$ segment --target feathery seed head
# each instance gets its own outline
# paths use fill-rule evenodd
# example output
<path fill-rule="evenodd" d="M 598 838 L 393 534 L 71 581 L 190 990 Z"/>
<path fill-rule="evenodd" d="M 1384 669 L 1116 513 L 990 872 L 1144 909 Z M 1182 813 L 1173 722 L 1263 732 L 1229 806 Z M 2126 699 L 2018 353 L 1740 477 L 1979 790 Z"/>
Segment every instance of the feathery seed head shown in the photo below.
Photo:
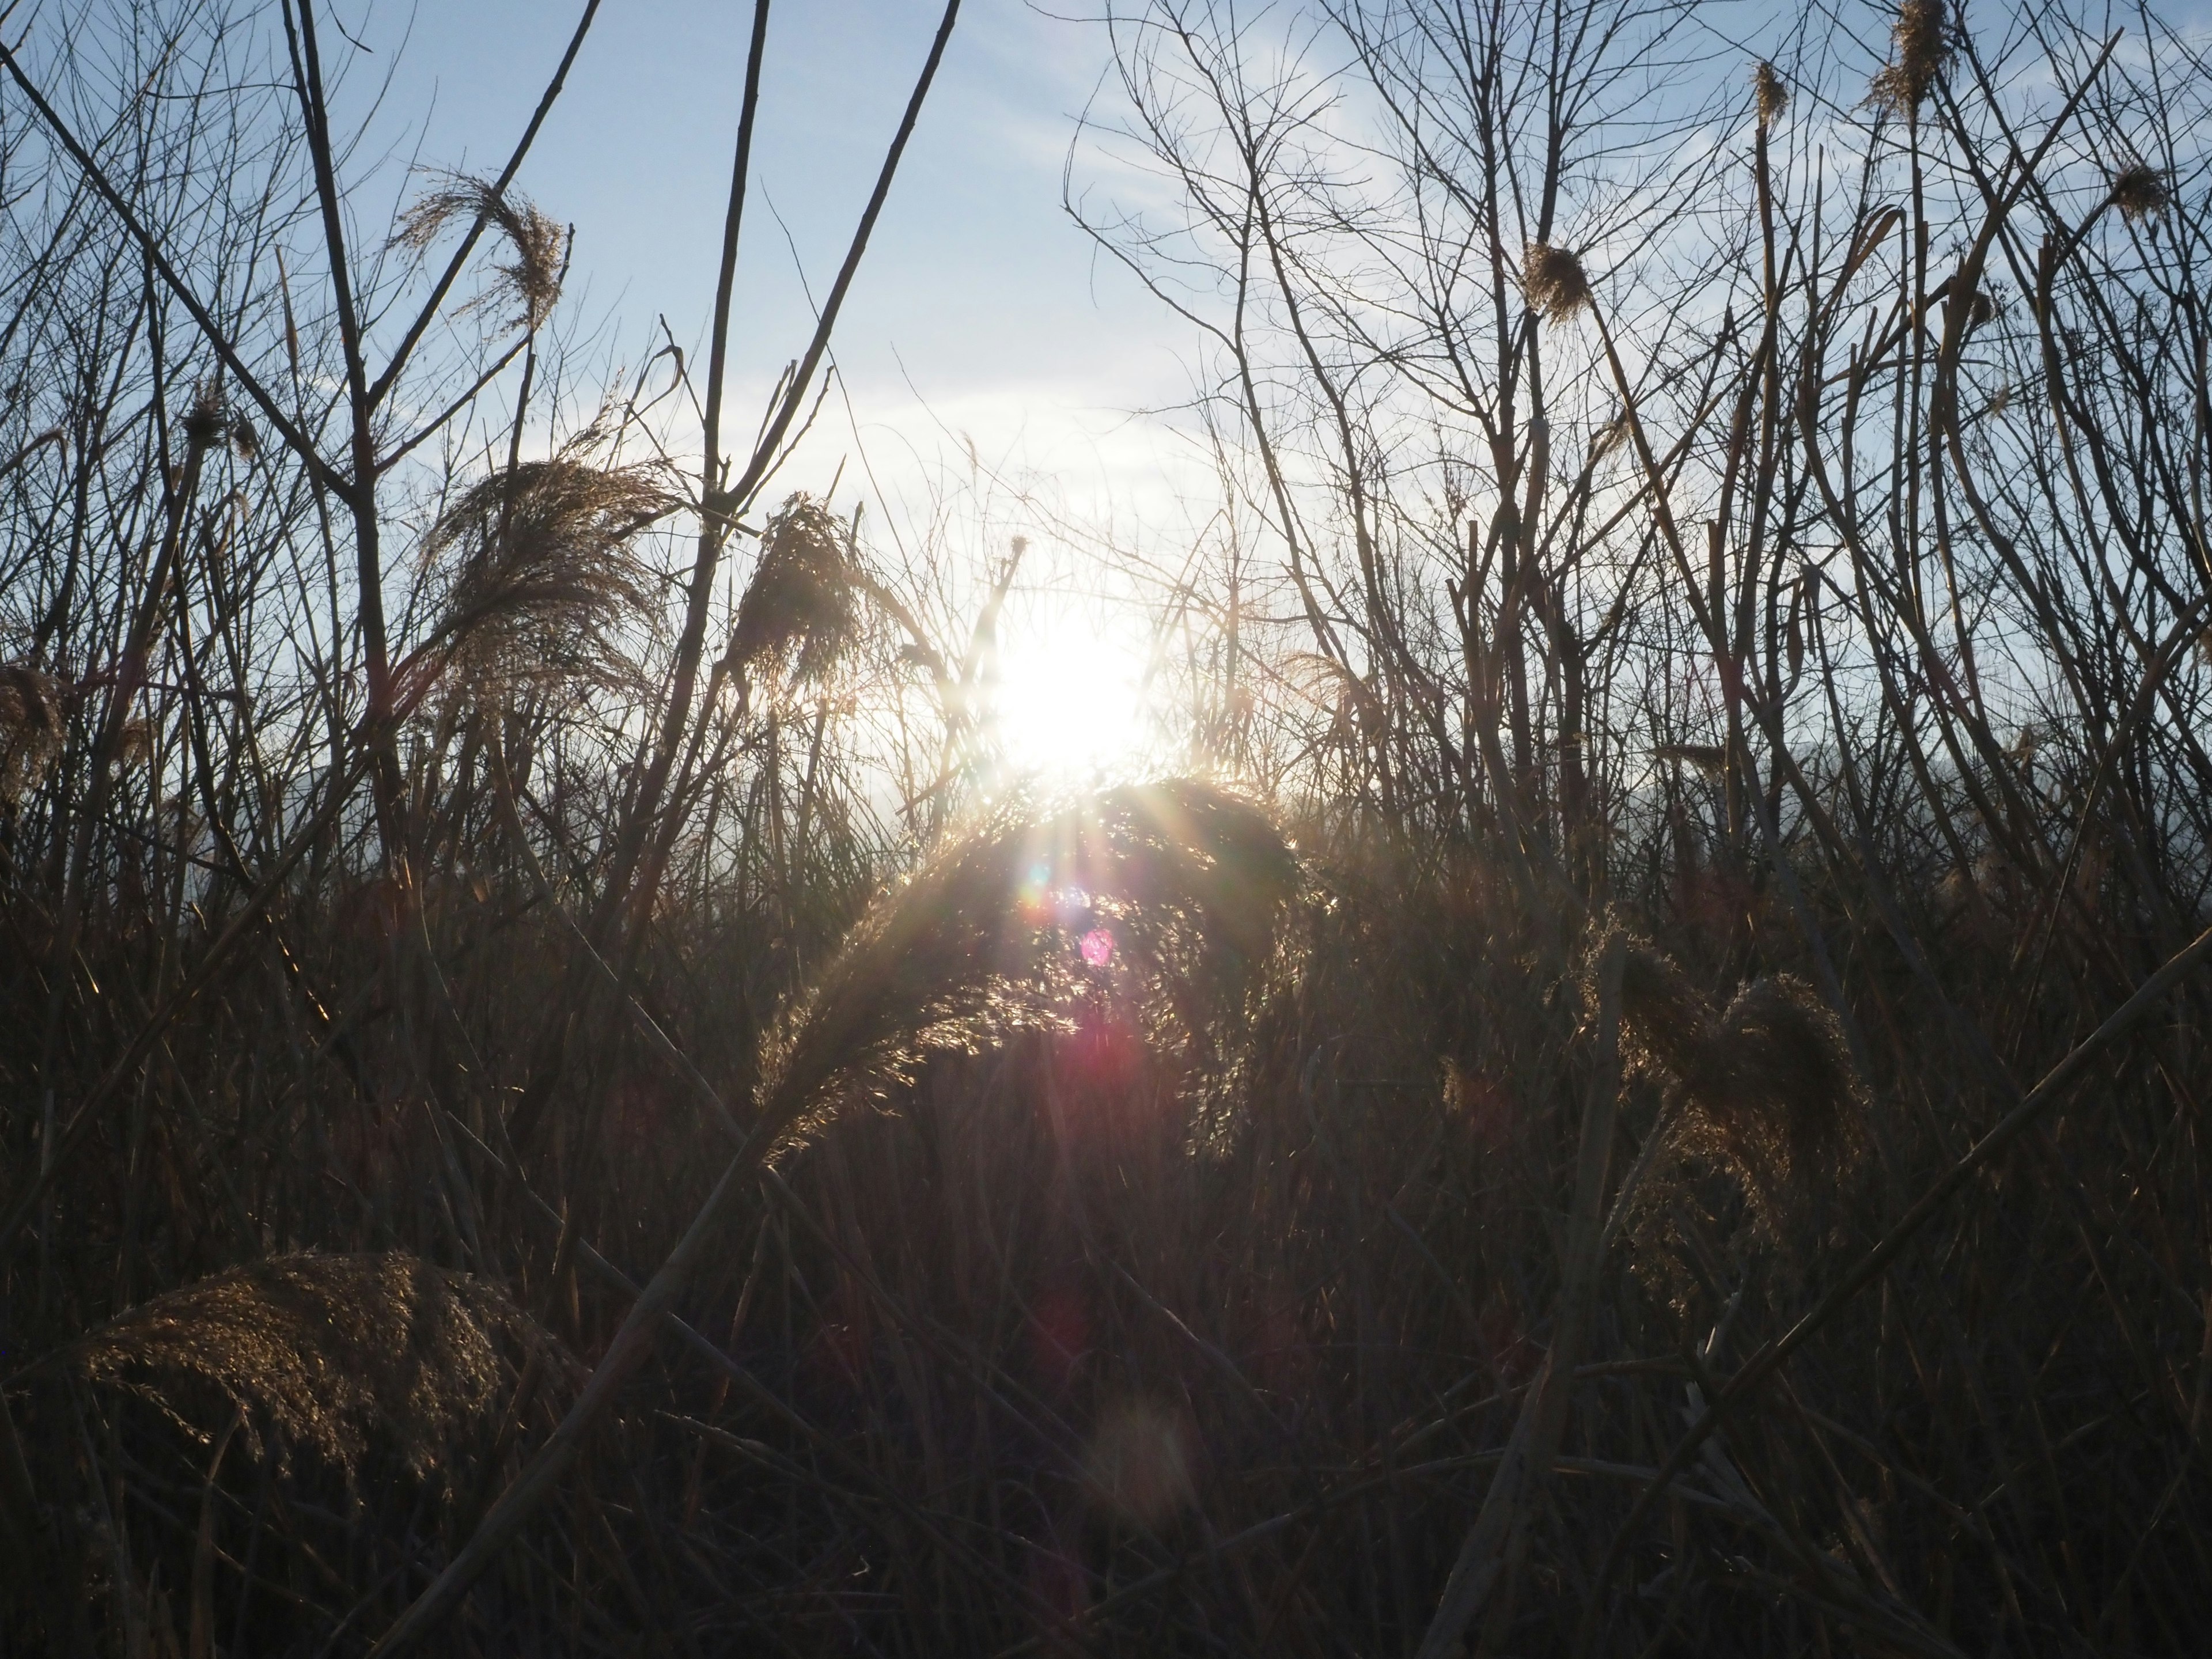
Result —
<path fill-rule="evenodd" d="M 2139 161 L 2118 171 L 2112 180 L 2109 200 L 2130 222 L 2139 222 L 2163 213 L 2172 202 L 2171 183 L 2166 173 Z"/>
<path fill-rule="evenodd" d="M 785 1012 L 767 1042 L 757 1098 L 761 1132 L 787 1145 L 823 1116 L 841 1088 L 877 1088 L 909 1078 L 929 1053 L 976 1052 L 1022 1030 L 1067 1029 L 1076 1003 L 1104 976 L 1129 975 L 1155 990 L 1183 1029 L 1236 1018 L 1255 972 L 1268 957 L 1299 874 L 1297 860 L 1261 808 L 1206 785 L 1180 781 L 1103 792 L 1050 811 L 1019 795 L 999 803 L 873 908 L 803 997 Z M 1044 896 L 1073 890 L 1082 899 L 1062 914 Z M 1098 931 L 1111 938 L 1110 951 L 1085 945 Z"/>
<path fill-rule="evenodd" d="M 158 1297 L 110 1322 L 55 1356 L 70 1375 L 143 1398 L 195 1437 L 204 1438 L 237 1412 L 253 1455 L 261 1455 L 261 1430 L 274 1427 L 287 1443 L 308 1446 L 350 1478 L 373 1443 L 389 1448 L 416 1478 L 439 1471 L 456 1438 L 502 1400 L 513 1373 L 501 1349 L 514 1342 L 536 1346 L 543 1339 L 528 1320 L 489 1283 L 396 1253 L 355 1255 L 305 1254 L 263 1259 Z"/>
<path fill-rule="evenodd" d="M 793 495 L 770 519 L 761 537 L 758 562 L 741 600 L 726 658 L 734 668 L 795 684 L 819 680 L 859 632 L 861 576 L 848 530 L 823 504 L 802 493 Z"/>
<path fill-rule="evenodd" d="M 228 433 L 233 418 L 212 381 L 204 381 L 197 390 L 192 404 L 180 422 L 187 442 L 193 450 L 203 453 L 222 444 Z"/>
<path fill-rule="evenodd" d="M 454 173 L 441 175 L 442 182 L 402 213 L 392 244 L 420 253 L 426 251 L 450 224 L 482 216 L 497 228 L 514 252 L 514 262 L 494 266 L 499 280 L 494 288 L 461 308 L 467 312 L 489 304 L 495 294 L 505 294 L 520 307 L 516 315 L 504 321 L 502 326 L 538 328 L 560 298 L 569 238 L 564 229 L 526 198 L 497 192 L 489 182 Z"/>
<path fill-rule="evenodd" d="M 53 677 L 24 664 L 0 665 L 0 805 L 15 805 L 36 787 L 61 748 L 64 732 L 60 684 Z"/>
<path fill-rule="evenodd" d="M 1703 1157 L 1735 1175 L 1754 1209 L 1778 1237 L 1784 1218 L 1824 1215 L 1826 1201 L 1858 1156 L 1863 1137 L 1864 1104 L 1836 1018 L 1809 986 L 1789 975 L 1760 979 L 1744 988 L 1720 1015 L 1665 955 L 1640 944 L 1630 949 L 1623 970 L 1621 1027 L 1641 1067 L 1665 1080 L 1673 1106 L 1668 1134 L 1675 1154 Z"/>
<path fill-rule="evenodd" d="M 1677 1078 L 1693 1067 L 1712 1037 L 1713 1021 L 1709 1003 L 1690 983 L 1673 959 L 1649 945 L 1632 945 L 1624 959 L 1620 1018 L 1632 1056 L 1644 1069 Z"/>
<path fill-rule="evenodd" d="M 1908 116 L 1917 111 L 1947 66 L 1952 49 L 1952 34 L 1946 18 L 1943 0 L 1903 0 L 1893 33 L 1894 52 L 1893 60 L 1873 76 L 1869 100 L 1891 114 Z"/>
<path fill-rule="evenodd" d="M 1786 85 L 1771 62 L 1762 60 L 1755 65 L 1753 72 L 1754 97 L 1758 122 L 1761 128 L 1771 127 L 1786 108 L 1790 98 Z"/>
<path fill-rule="evenodd" d="M 1856 1158 L 1863 1129 L 1863 1105 L 1835 1017 L 1808 985 L 1791 975 L 1758 980 L 1741 992 L 1720 1018 L 1712 1053 L 1686 1084 L 1704 1133 L 1752 1188 L 1753 1199 L 1771 1212 L 1785 1208 L 1790 1199 L 1813 1200 Z"/>
<path fill-rule="evenodd" d="M 425 544 L 428 558 L 444 569 L 445 606 L 438 633 L 474 672 L 515 678 L 620 680 L 624 656 L 612 635 L 623 617 L 641 614 L 649 600 L 642 574 L 628 550 L 630 541 L 669 504 L 659 472 L 649 467 L 604 468 L 586 463 L 573 446 L 562 454 L 492 475 L 469 489 L 440 520 Z"/>
<path fill-rule="evenodd" d="M 1567 320 L 1592 303 L 1592 294 L 1583 266 L 1577 256 L 1565 249 L 1543 242 L 1529 242 L 1523 254 L 1522 286 L 1528 302 L 1548 322 L 1557 324 Z"/>

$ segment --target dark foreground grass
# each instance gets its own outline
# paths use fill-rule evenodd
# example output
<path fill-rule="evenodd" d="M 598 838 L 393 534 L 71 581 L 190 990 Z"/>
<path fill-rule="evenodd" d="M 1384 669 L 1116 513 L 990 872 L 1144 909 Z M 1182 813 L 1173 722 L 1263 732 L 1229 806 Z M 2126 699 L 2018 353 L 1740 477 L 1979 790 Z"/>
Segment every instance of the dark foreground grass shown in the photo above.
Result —
<path fill-rule="evenodd" d="M 568 236 L 502 176 L 432 175 L 374 235 L 324 71 L 355 47 L 311 0 L 102 0 L 76 33 L 0 48 L 0 1652 L 161 1659 L 365 1655 L 2189 1655 L 2203 1650 L 2212 1563 L 2212 1173 L 2205 1170 L 2212 681 L 2203 479 L 2212 466 L 2212 66 L 2154 16 L 2113 38 L 2051 6 L 1807 15 L 1753 63 L 1684 6 L 1341 3 L 1289 43 L 1226 5 L 1152 6 L 1114 39 L 1127 143 L 1182 191 L 1180 227 L 1113 219 L 1095 233 L 1212 332 L 1200 407 L 1223 494 L 1195 547 L 1108 554 L 1157 611 L 1164 782 L 1044 799 L 1007 776 L 994 712 L 998 642 L 1044 590 L 1023 539 L 899 538 L 773 482 L 821 407 L 829 340 L 958 14 L 949 3 L 819 319 L 755 429 L 722 410 L 768 6 L 754 8 L 715 310 L 697 363 L 663 327 L 639 368 L 587 369 L 563 332 Z M 541 114 L 599 15 L 586 0 Z"/>
<path fill-rule="evenodd" d="M 1606 1079 L 1594 981 L 1545 969 L 1490 859 L 1349 822 L 1309 826 L 1301 892 L 1241 881 L 1242 913 L 1157 915 L 1185 893 L 1148 867 L 1139 892 L 1048 822 L 970 898 L 957 927 L 996 938 L 1001 960 L 945 958 L 921 978 L 864 959 L 878 1048 L 906 1043 L 896 1066 L 842 1067 L 805 1135 L 743 1185 L 661 1339 L 552 1498 L 434 1641 L 444 1650 L 1379 1651 L 1413 1648 L 1555 1342 L 1587 1091 Z M 1624 1536 L 1637 1499 L 1735 1370 L 1790 1328 L 2118 998 L 2092 972 L 2050 976 L 2032 1019 L 2008 996 L 1941 1006 L 1887 948 L 1835 919 L 1826 947 L 1852 965 L 1843 1024 L 1779 973 L 1801 965 L 1802 939 L 1756 892 L 1739 926 L 1646 914 L 1630 972 L 1607 1230 L 1553 1455 L 1523 1482 L 1476 1633 L 1505 1651 L 2187 1651 L 2203 1557 L 2205 1221 L 2196 1147 L 2203 988 L 2183 983 L 1725 1419 Z M 528 1151 L 507 1139 L 497 1090 L 532 1039 L 543 920 L 467 893 L 409 916 L 460 964 L 495 948 L 511 971 L 447 974 L 404 1005 L 406 954 L 291 913 L 297 982 L 276 951 L 171 1030 L 163 1115 L 114 1113 L 42 1201 L 14 1309 L 19 1520 L 15 1638 L 264 1654 L 364 1646 L 425 1586 L 568 1405 L 734 1146 L 696 1086 L 632 1036 L 598 1057 Z M 726 1103 L 752 1095 L 746 1016 L 738 942 L 672 928 L 642 966 L 640 1000 Z M 313 987 L 356 973 L 374 988 L 347 1036 L 303 1043 Z M 999 1025 L 934 994 L 995 979 L 1042 997 Z M 377 1094 L 416 1031 L 446 1054 L 439 1085 Z M 1232 983 L 1197 984 L 1190 951 L 1233 949 Z M 178 1290 L 106 1316 L 120 1276 Z M 1791 1060 L 1723 1063 L 1711 1048 L 1796 1042 Z M 1230 857 L 1273 858 L 1255 818 Z M 1972 983 L 1983 937 L 1960 945 L 1954 982 Z M 1104 931 L 1120 954 L 1091 964 L 1080 940 Z"/>

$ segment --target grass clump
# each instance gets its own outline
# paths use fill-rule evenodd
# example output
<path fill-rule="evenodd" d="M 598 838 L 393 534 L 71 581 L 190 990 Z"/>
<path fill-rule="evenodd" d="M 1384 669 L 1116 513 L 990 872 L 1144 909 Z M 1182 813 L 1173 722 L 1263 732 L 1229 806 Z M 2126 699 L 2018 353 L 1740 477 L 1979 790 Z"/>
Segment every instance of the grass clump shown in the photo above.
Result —
<path fill-rule="evenodd" d="M 495 1285 L 432 1267 L 404 1253 L 333 1255 L 306 1253 L 264 1259 L 161 1295 L 98 1328 L 46 1362 L 88 1383 L 142 1398 L 196 1438 L 210 1442 L 234 1410 L 257 1456 L 272 1429 L 282 1448 L 306 1447 L 350 1477 L 374 1444 L 418 1480 L 447 1472 L 452 1450 L 503 1401 L 514 1376 L 505 1352 L 533 1339 L 531 1324 Z"/>

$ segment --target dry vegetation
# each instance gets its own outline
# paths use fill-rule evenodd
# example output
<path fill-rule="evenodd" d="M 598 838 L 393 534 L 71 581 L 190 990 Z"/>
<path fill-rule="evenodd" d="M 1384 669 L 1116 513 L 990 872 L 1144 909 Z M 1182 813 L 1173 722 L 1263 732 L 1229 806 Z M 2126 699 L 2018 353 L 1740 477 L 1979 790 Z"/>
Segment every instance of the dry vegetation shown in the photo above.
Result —
<path fill-rule="evenodd" d="M 1078 213 L 1198 331 L 1220 510 L 1161 599 L 1177 781 L 1048 798 L 1002 786 L 982 667 L 1021 555 L 947 589 L 776 479 L 821 396 L 823 350 L 954 20 L 950 8 L 844 265 L 748 448 L 721 405 L 766 6 L 732 108 L 738 160 L 709 350 L 593 376 L 562 334 L 568 234 L 501 175 L 412 178 L 377 232 L 325 93 L 342 35 L 309 0 L 170 0 L 37 13 L 0 94 L 0 1653 L 225 1654 L 2163 1654 L 2201 1651 L 2212 1559 L 2212 1173 L 2206 1170 L 2212 421 L 2211 68 L 2151 15 L 2118 26 L 2043 7 L 1810 10 L 1747 58 L 1686 5 L 1348 3 L 1308 21 L 1166 0 L 1114 17 L 1122 157 L 1158 170 L 1165 216 Z"/>

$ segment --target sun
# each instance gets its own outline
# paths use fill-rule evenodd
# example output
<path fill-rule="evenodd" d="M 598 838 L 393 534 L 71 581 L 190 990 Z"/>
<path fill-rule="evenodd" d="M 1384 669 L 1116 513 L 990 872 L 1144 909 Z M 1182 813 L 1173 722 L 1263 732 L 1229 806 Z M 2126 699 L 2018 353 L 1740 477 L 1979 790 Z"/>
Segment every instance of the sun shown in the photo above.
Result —
<path fill-rule="evenodd" d="M 1001 638 L 993 703 L 994 733 L 1008 767 L 1023 775 L 1063 784 L 1086 782 L 1137 769 L 1152 745 L 1152 726 L 1147 694 L 1147 649 L 1141 629 L 1109 610 L 1046 596 L 1020 616 L 1009 616 Z"/>

